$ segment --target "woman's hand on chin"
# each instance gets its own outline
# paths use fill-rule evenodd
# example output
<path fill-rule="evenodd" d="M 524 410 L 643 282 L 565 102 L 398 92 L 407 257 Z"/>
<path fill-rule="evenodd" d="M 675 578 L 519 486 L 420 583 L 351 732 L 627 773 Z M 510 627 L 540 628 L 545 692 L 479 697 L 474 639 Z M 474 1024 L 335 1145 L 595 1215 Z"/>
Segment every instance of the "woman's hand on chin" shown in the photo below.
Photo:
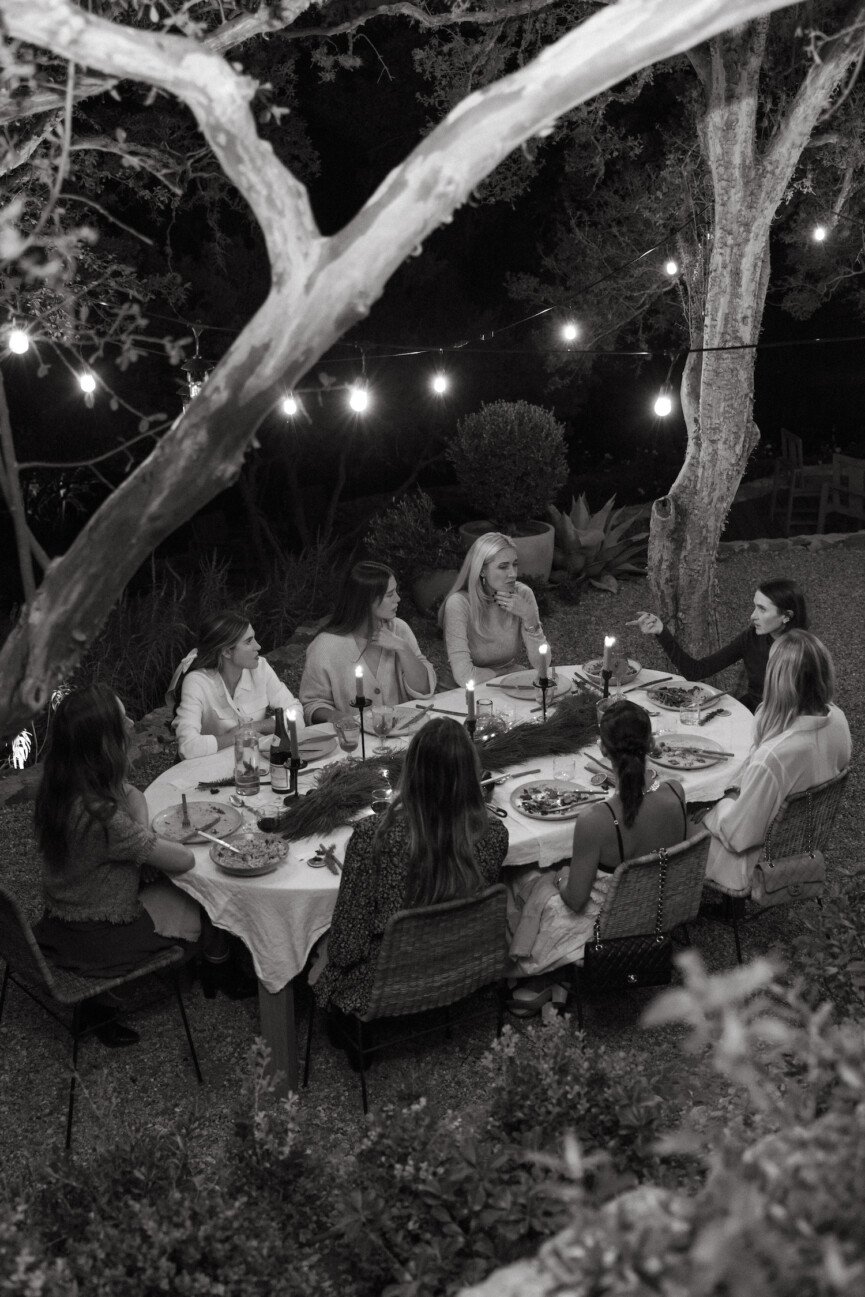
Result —
<path fill-rule="evenodd" d="M 504 610 L 516 616 L 521 620 L 534 616 L 534 609 L 531 597 L 526 590 L 517 588 L 514 592 L 509 592 L 502 590 L 496 591 L 494 597 L 496 604 Z"/>

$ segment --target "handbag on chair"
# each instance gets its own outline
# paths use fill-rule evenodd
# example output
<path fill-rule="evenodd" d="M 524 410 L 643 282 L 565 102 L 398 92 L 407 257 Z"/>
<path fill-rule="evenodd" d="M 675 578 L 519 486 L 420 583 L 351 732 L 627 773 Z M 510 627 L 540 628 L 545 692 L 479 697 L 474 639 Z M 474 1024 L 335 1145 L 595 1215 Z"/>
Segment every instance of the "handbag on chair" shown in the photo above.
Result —
<path fill-rule="evenodd" d="M 826 878 L 826 863 L 822 851 L 812 849 L 812 812 L 810 789 L 806 795 L 807 851 L 772 860 L 772 825 L 767 834 L 763 858 L 756 864 L 752 880 L 750 898 L 758 907 L 766 908 L 811 898 L 819 898 L 822 894 Z"/>
<path fill-rule="evenodd" d="M 638 934 L 602 940 L 599 934 L 600 915 L 596 918 L 592 942 L 587 943 L 584 954 L 583 971 L 593 984 L 614 987 L 653 986 L 670 984 L 672 972 L 672 939 L 670 934 L 662 932 L 662 922 L 667 865 L 667 848 L 661 848 L 658 853 L 659 865 L 658 898 L 655 931 L 649 934 Z"/>

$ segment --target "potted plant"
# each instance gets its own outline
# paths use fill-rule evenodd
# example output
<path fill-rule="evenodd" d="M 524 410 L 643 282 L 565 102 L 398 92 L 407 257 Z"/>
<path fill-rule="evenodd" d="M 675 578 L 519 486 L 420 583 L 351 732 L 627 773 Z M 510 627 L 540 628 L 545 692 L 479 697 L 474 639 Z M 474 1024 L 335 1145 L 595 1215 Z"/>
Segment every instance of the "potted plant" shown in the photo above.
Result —
<path fill-rule="evenodd" d="M 555 528 L 555 569 L 552 581 L 587 582 L 596 588 L 613 593 L 617 592 L 619 578 L 630 575 L 645 575 L 645 566 L 648 532 L 633 529 L 646 519 L 646 506 L 625 507 L 614 510 L 615 495 L 596 514 L 591 513 L 584 494 L 577 499 L 573 499 L 570 514 L 562 514 L 554 505 L 547 506 Z"/>
<path fill-rule="evenodd" d="M 394 570 L 401 584 L 410 588 L 415 605 L 423 612 L 427 612 L 441 600 L 455 581 L 462 558 L 462 548 L 454 529 L 436 526 L 433 521 L 433 502 L 427 493 L 420 489 L 395 502 L 376 516 L 371 523 L 364 539 L 364 547 L 370 558 L 386 564 Z"/>
<path fill-rule="evenodd" d="M 464 524 L 459 530 L 467 549 L 483 531 L 498 530 L 515 539 L 521 572 L 548 579 L 552 565 L 554 542 L 553 525 L 536 517 L 543 503 L 555 497 L 569 476 L 563 427 L 549 411 L 523 401 L 512 402 L 500 401 L 482 405 L 480 410 L 463 418 L 447 451 L 462 491 L 484 521 Z"/>

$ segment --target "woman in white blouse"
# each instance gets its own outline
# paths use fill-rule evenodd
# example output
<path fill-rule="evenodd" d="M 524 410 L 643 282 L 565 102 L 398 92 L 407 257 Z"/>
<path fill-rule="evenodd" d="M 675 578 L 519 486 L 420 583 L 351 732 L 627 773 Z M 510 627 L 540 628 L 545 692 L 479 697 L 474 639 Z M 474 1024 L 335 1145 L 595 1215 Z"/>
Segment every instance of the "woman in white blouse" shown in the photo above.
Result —
<path fill-rule="evenodd" d="M 395 575 L 386 565 L 362 560 L 352 567 L 329 622 L 309 645 L 299 691 L 306 719 L 312 723 L 330 719 L 334 714 L 349 713 L 357 692 L 356 667 L 362 667 L 364 695 L 375 705 L 395 705 L 413 698 L 429 698 L 437 686 L 434 667 L 422 653 L 409 624 L 395 616 L 399 601 Z"/>
<path fill-rule="evenodd" d="M 830 655 L 821 641 L 808 631 L 794 629 L 775 639 L 769 653 L 762 704 L 756 711 L 754 745 L 741 775 L 739 791 L 720 800 L 702 821 L 712 836 L 707 866 L 707 878 L 731 893 L 747 891 L 770 824 L 785 798 L 833 778 L 849 765 L 851 753 L 850 731 L 844 713 L 833 704 L 834 672 Z"/>
<path fill-rule="evenodd" d="M 468 552 L 456 580 L 439 613 L 452 674 L 456 685 L 462 686 L 472 679 L 477 685 L 525 664 L 520 660 L 524 649 L 531 666 L 539 667 L 539 648 L 545 639 L 535 597 L 530 588 L 517 580 L 517 554 L 509 537 L 491 531 L 479 537 Z"/>
<path fill-rule="evenodd" d="M 198 648 L 184 659 L 168 689 L 178 700 L 172 725 L 177 734 L 179 754 L 185 759 L 208 755 L 232 745 L 235 733 L 243 726 L 252 724 L 261 735 L 273 733 L 274 721 L 266 712 L 274 708 L 296 708 L 299 716 L 300 706 L 261 654 L 253 629 L 244 613 L 223 610 L 202 624 Z"/>

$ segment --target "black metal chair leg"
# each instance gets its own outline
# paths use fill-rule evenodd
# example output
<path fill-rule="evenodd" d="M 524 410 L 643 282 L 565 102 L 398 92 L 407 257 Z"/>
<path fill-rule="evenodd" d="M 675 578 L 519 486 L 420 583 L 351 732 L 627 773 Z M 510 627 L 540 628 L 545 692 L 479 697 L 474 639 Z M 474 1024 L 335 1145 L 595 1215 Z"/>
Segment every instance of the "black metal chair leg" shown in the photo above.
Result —
<path fill-rule="evenodd" d="M 8 963 L 7 963 L 4 970 L 4 975 L 2 984 L 2 988 L 0 988 L 0 1023 L 2 1019 L 10 971 Z"/>
<path fill-rule="evenodd" d="M 66 1127 L 65 1148 L 67 1152 L 71 1147 L 71 1142 L 75 1097 L 77 1070 L 78 1047 L 80 1036 L 80 1005 L 76 1004 L 73 1009 L 72 1028 L 72 1048 L 70 1084 Z"/>
<path fill-rule="evenodd" d="M 368 1095 L 366 1081 L 365 1056 L 364 1052 L 363 1023 L 358 1019 L 356 1023 L 357 1034 L 356 1041 L 356 1046 L 358 1055 L 362 1096 L 362 1103 L 364 1116 L 368 1114 Z"/>
<path fill-rule="evenodd" d="M 308 1025 L 304 1059 L 304 1067 L 302 1084 L 303 1088 L 307 1088 L 308 1084 L 311 1058 L 311 1050 L 313 1030 L 316 1011 L 316 1005 L 314 996 L 310 1004 Z"/>
<path fill-rule="evenodd" d="M 173 978 L 173 984 L 186 1036 L 198 1083 L 203 1085 L 203 1079 L 190 1029 L 180 986 L 179 974 L 175 971 Z"/>

